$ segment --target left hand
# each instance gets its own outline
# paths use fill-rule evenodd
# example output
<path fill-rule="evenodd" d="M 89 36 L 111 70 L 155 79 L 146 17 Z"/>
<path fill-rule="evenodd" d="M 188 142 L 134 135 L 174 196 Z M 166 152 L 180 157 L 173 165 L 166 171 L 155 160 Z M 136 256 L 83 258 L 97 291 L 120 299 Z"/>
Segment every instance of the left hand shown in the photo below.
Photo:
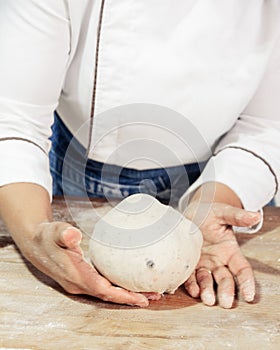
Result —
<path fill-rule="evenodd" d="M 255 294 L 255 283 L 252 269 L 249 263 L 243 255 L 241 251 L 232 228 L 234 226 L 248 227 L 257 224 L 260 220 L 260 213 L 251 212 L 222 203 L 203 203 L 196 201 L 190 204 L 187 209 L 185 214 L 187 218 L 194 221 L 199 227 L 203 235 L 204 240 L 201 257 L 196 269 L 185 283 L 185 288 L 190 295 L 195 298 L 200 297 L 204 304 L 210 306 L 216 304 L 216 298 L 214 286 L 216 282 L 217 288 L 217 297 L 219 305 L 224 308 L 231 308 L 233 304 L 235 292 L 235 280 L 244 299 L 248 302 L 253 301 Z M 201 220 L 201 215 L 205 215 L 204 221 Z"/>

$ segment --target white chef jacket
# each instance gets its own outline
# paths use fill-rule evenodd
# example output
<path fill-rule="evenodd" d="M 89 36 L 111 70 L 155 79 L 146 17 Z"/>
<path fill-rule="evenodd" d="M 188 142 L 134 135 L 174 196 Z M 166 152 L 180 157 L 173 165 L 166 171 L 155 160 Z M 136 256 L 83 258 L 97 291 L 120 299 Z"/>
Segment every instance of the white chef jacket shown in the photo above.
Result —
<path fill-rule="evenodd" d="M 51 181 L 48 158 L 53 111 L 57 110 L 63 121 L 84 147 L 88 148 L 90 159 L 138 169 L 157 168 L 203 161 L 211 157 L 202 175 L 181 200 L 181 205 L 191 192 L 202 183 L 215 181 L 226 184 L 238 195 L 247 210 L 258 210 L 272 198 L 277 190 L 280 173 L 280 0 L 274 0 L 128 0 L 22 0 L 12 1 L 0 0 L 0 186 L 18 182 L 29 182 L 41 185 L 51 193 Z M 152 111 L 150 124 L 146 111 L 141 119 L 118 127 L 122 119 L 121 113 L 116 112 L 120 106 L 127 106 L 131 114 L 144 106 L 152 109 L 162 108 L 162 124 L 155 125 Z M 168 151 L 158 152 L 159 161 L 150 158 L 150 143 L 143 142 L 135 157 L 135 147 L 129 147 L 134 139 L 151 141 Z M 181 133 L 177 121 L 183 119 L 190 127 L 190 133 Z M 170 121 L 174 115 L 182 117 L 174 119 L 174 131 Z"/>

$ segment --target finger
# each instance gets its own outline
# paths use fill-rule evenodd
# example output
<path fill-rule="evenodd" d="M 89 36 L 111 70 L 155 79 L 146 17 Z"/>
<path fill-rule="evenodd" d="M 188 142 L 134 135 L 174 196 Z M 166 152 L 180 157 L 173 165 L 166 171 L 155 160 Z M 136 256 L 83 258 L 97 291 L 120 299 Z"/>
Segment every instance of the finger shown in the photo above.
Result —
<path fill-rule="evenodd" d="M 255 293 L 255 280 L 254 278 L 252 269 L 249 267 L 240 271 L 237 276 L 238 285 L 242 295 L 245 301 L 250 302 L 254 301 Z"/>
<path fill-rule="evenodd" d="M 234 298 L 235 284 L 233 276 L 226 266 L 222 266 L 220 267 L 219 267 L 213 271 L 213 275 L 218 286 L 217 292 L 219 303 L 220 306 L 224 308 L 231 308 L 233 304 Z"/>
<path fill-rule="evenodd" d="M 222 220 L 222 222 L 228 225 L 244 227 L 253 226 L 260 222 L 261 217 L 260 213 L 256 212 L 247 211 L 245 210 L 227 205 L 225 206 L 220 206 L 218 210 L 217 208 L 213 209 L 215 213 L 215 214 L 218 218 Z"/>
<path fill-rule="evenodd" d="M 98 274 L 98 272 L 91 267 L 91 266 L 87 264 L 88 271 L 86 288 L 82 294 L 87 294 L 99 298 L 103 300 L 121 304 L 136 305 L 141 307 L 145 307 L 149 305 L 148 298 L 144 295 L 140 293 L 132 292 L 117 286 L 113 286 L 109 280 L 102 276 Z"/>
<path fill-rule="evenodd" d="M 50 222 L 52 223 L 47 222 L 49 223 L 44 223 L 40 224 L 40 228 L 43 232 L 43 234 L 45 238 L 49 238 L 62 248 L 73 248 L 77 247 L 80 243 L 82 238 L 82 234 L 80 230 L 67 223 L 63 222 Z"/>
<path fill-rule="evenodd" d="M 200 289 L 196 279 L 196 274 L 195 272 L 191 274 L 191 275 L 185 283 L 184 286 L 189 295 L 194 298 L 198 298 L 200 294 Z"/>
<path fill-rule="evenodd" d="M 101 294 L 98 294 L 97 297 L 103 299 L 101 300 L 122 304 L 135 305 L 141 307 L 147 307 L 149 304 L 148 298 L 142 294 L 128 291 L 119 287 L 116 287 L 111 285 L 110 287 L 105 289 L 106 290 L 102 290 Z"/>
<path fill-rule="evenodd" d="M 102 276 L 90 265 L 84 262 L 79 265 L 82 269 L 81 274 L 82 272 L 81 278 L 72 277 L 68 278 L 68 280 L 62 279 L 62 282 L 58 281 L 62 286 L 65 290 L 72 294 L 84 294 L 92 296 L 107 301 L 121 304 L 136 305 L 141 307 L 145 307 L 149 305 L 149 302 L 147 297 L 139 293 L 131 292 L 121 288 L 113 286 L 106 278 Z M 71 276 L 71 272 L 67 275 Z"/>
<path fill-rule="evenodd" d="M 161 299 L 162 295 L 163 294 L 151 292 L 147 293 L 148 292 L 142 292 L 141 294 L 145 296 L 147 296 L 145 297 L 149 300 L 156 301 Z"/>
<path fill-rule="evenodd" d="M 254 300 L 255 294 L 255 281 L 253 271 L 250 265 L 246 259 L 242 254 L 240 251 L 240 254 L 235 254 L 230 261 L 229 266 L 229 267 L 232 272 L 236 277 L 239 289 L 245 301 L 250 302 Z"/>
<path fill-rule="evenodd" d="M 56 243 L 60 246 L 64 248 L 67 248 L 72 249 L 77 247 L 80 243 L 82 238 L 82 234 L 81 231 L 76 228 L 72 226 L 68 226 L 62 230 L 59 230 L 55 238 Z"/>
<path fill-rule="evenodd" d="M 196 277 L 198 284 L 200 288 L 200 297 L 202 301 L 205 305 L 211 306 L 215 304 L 215 295 L 213 285 L 213 278 L 211 272 L 211 271 L 206 268 L 199 268 L 196 273 Z"/>

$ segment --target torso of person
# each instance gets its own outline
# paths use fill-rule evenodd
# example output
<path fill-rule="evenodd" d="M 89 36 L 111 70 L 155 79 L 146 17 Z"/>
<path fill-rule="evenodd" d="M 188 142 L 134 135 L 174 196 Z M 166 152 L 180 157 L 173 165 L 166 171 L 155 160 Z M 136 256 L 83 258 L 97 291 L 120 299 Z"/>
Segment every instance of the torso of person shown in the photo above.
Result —
<path fill-rule="evenodd" d="M 90 157 L 100 161 L 140 168 L 157 167 L 156 162 L 149 164 L 151 146 L 165 145 L 158 148 L 158 152 L 166 150 L 165 154 L 161 159 L 162 165 L 176 165 L 179 159 L 184 163 L 190 163 L 207 158 L 220 137 L 232 127 L 254 94 L 263 75 L 274 38 L 273 34 L 279 14 L 275 12 L 276 1 L 254 1 L 232 0 L 202 1 L 186 0 L 172 1 L 132 1 L 128 0 L 114 1 L 83 1 L 84 5 L 69 1 L 73 5 L 72 12 L 70 7 L 70 24 L 72 28 L 71 49 L 68 70 L 58 108 L 58 112 L 71 131 L 86 148 L 88 144 L 88 131 L 92 102 L 94 110 Z M 141 157 L 137 154 L 138 144 L 132 141 L 137 139 L 142 140 Z M 97 45 L 99 50 L 93 50 Z"/>

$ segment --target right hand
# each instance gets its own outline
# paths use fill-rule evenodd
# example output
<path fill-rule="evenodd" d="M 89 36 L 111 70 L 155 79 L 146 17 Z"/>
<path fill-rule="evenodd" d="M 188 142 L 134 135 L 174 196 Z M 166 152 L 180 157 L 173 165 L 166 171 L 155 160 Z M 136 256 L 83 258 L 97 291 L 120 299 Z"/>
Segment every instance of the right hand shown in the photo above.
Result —
<path fill-rule="evenodd" d="M 86 262 L 80 244 L 83 235 L 78 229 L 66 223 L 59 222 L 40 223 L 32 239 L 20 247 L 23 254 L 28 260 L 40 270 L 51 277 L 63 287 L 68 292 L 72 294 L 87 294 L 104 300 L 121 304 L 136 305 L 142 307 L 146 307 L 149 303 L 148 299 L 157 300 L 162 296 L 156 293 L 146 293 L 142 294 L 128 291 L 119 287 L 115 287 L 106 279 L 99 274 L 93 266 Z"/>
<path fill-rule="evenodd" d="M 185 287 L 188 293 L 194 298 L 200 297 L 204 304 L 210 306 L 214 305 L 217 300 L 221 307 L 229 308 L 233 307 L 236 284 L 245 301 L 250 302 L 254 301 L 255 291 L 255 281 L 252 268 L 247 260 L 243 255 L 232 227 L 233 226 L 249 227 L 257 224 L 260 220 L 260 214 L 256 212 L 251 212 L 223 203 L 206 203 L 192 201 L 185 212 L 185 214 L 188 219 L 197 223 L 203 235 L 203 244 L 201 256 L 196 269 L 185 283 Z"/>

